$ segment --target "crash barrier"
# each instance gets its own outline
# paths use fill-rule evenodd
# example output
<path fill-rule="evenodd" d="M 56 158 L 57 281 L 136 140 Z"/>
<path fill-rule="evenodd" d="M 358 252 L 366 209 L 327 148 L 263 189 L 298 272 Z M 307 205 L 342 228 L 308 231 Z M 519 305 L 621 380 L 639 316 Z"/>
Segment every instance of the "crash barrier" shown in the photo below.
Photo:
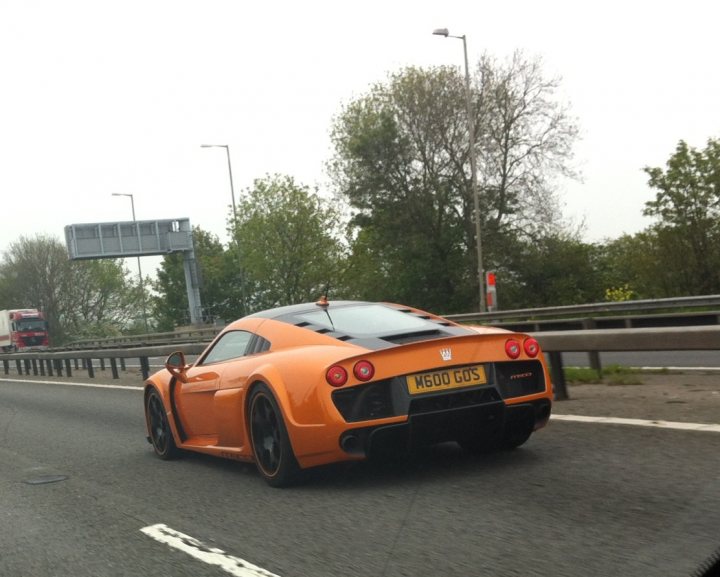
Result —
<path fill-rule="evenodd" d="M 119 379 L 119 370 L 126 371 L 126 359 L 138 359 L 143 379 L 147 379 L 150 373 L 149 358 L 154 357 L 165 357 L 176 351 L 181 351 L 188 355 L 195 355 L 201 353 L 205 348 L 207 344 L 199 343 L 188 343 L 184 344 L 164 345 L 145 347 L 75 351 L 14 353 L 1 356 L 4 374 L 8 376 L 11 363 L 15 365 L 18 374 L 49 376 L 72 376 L 73 371 L 86 371 L 89 378 L 94 378 L 96 368 L 104 372 L 109 364 L 113 379 Z"/>
<path fill-rule="evenodd" d="M 84 339 L 78 340 L 61 347 L 54 348 L 54 350 L 65 350 L 110 349 L 132 347 L 145 347 L 155 345 L 187 343 L 210 342 L 225 326 L 211 325 L 213 326 L 187 327 L 170 332 L 135 335 L 128 335 L 116 337 Z"/>
<path fill-rule="evenodd" d="M 602 352 L 720 350 L 720 326 L 704 326 L 700 327 L 667 327 L 663 328 L 574 330 L 531 333 L 539 342 L 550 363 L 556 399 L 567 399 L 568 395 L 563 369 L 562 353 L 585 352 L 598 355 Z M 90 378 L 94 378 L 96 365 L 103 371 L 109 363 L 113 379 L 119 378 L 118 362 L 121 370 L 125 370 L 125 361 L 130 358 L 139 359 L 143 379 L 147 379 L 150 370 L 149 357 L 164 357 L 175 351 L 181 351 L 188 355 L 200 354 L 206 346 L 203 342 L 135 348 L 105 349 L 90 351 L 75 351 L 18 353 L 3 355 L 2 361 L 5 375 L 9 374 L 11 363 L 15 364 L 18 374 L 72 376 L 72 371 L 85 370 Z"/>
<path fill-rule="evenodd" d="M 606 329 L 554 331 L 535 333 L 534 335 L 549 358 L 556 399 L 568 399 L 568 394 L 563 369 L 562 353 L 573 352 L 586 352 L 597 356 L 601 352 L 679 351 L 720 350 L 720 326 L 703 326 L 701 327 L 674 327 L 612 330 Z"/>
<path fill-rule="evenodd" d="M 701 296 L 602 303 L 507 311 L 497 311 L 489 313 L 473 313 L 447 316 L 456 322 L 485 324 L 520 332 L 547 334 L 552 331 L 587 331 L 597 329 L 630 329 L 664 327 L 683 327 L 720 325 L 720 295 Z M 600 350 L 588 350 L 590 366 L 599 373 L 602 373 Z"/>
<path fill-rule="evenodd" d="M 474 323 L 496 326 L 522 332 L 570 330 L 609 329 L 720 325 L 720 295 L 703 296 L 602 303 L 516 310 L 444 315 L 449 319 L 463 323 Z M 170 332 L 77 340 L 57 350 L 109 349 L 181 343 L 208 343 L 222 330 L 223 326 L 182 327 Z"/>
<path fill-rule="evenodd" d="M 592 315 L 623 314 L 619 319 L 609 319 L 615 321 L 624 321 L 621 325 L 608 328 L 632 328 L 624 322 L 636 314 L 641 318 L 649 316 L 674 317 L 678 318 L 707 315 L 714 322 L 706 323 L 697 322 L 692 324 L 720 324 L 720 311 L 720 295 L 700 296 L 626 301 L 527 309 L 522 309 L 481 313 L 479 312 L 450 315 L 444 316 L 457 322 L 479 322 L 483 324 L 496 324 L 506 322 L 524 322 L 532 323 L 537 319 L 552 317 L 559 322 L 583 322 L 588 316 L 580 318 L 564 318 L 569 316 Z M 666 311 L 682 309 L 682 312 L 669 315 Z M 700 312 L 696 309 L 714 309 L 710 312 Z M 604 316 L 594 320 L 599 321 L 609 318 Z M 660 314 L 647 315 L 652 312 Z M 543 326 L 543 322 L 538 326 Z"/>

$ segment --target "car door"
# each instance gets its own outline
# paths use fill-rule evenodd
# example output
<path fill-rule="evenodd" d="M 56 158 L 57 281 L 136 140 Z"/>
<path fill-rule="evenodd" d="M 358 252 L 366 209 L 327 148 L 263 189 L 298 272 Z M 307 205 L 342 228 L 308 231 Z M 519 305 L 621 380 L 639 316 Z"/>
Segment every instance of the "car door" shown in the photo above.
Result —
<path fill-rule="evenodd" d="M 185 382 L 177 381 L 173 391 L 175 407 L 187 442 L 192 442 L 212 444 L 218 435 L 218 419 L 216 414 L 215 397 L 220 389 L 224 373 L 232 367 L 233 360 L 241 358 L 245 355 L 253 334 L 246 331 L 229 331 L 221 336 L 212 347 L 196 365 L 188 369 Z"/>

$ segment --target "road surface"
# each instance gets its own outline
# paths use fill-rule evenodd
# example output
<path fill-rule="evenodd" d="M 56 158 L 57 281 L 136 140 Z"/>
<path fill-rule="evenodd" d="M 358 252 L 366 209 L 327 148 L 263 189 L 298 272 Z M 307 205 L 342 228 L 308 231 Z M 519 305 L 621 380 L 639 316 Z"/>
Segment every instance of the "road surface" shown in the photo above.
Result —
<path fill-rule="evenodd" d="M 300 486 L 283 490 L 268 488 L 252 466 L 192 455 L 168 463 L 156 459 L 145 439 L 141 389 L 17 382 L 3 378 L 0 383 L 0 575 L 11 577 L 82 576 L 257 576 L 238 559 L 282 577 L 568 575 L 686 576 L 720 545 L 720 433 L 555 420 L 517 452 L 470 458 L 452 444 L 439 446 L 403 464 L 332 466 L 311 472 Z M 569 413 L 573 404 L 556 403 L 555 413 Z M 108 378 L 95 380 L 97 385 L 112 384 Z"/>

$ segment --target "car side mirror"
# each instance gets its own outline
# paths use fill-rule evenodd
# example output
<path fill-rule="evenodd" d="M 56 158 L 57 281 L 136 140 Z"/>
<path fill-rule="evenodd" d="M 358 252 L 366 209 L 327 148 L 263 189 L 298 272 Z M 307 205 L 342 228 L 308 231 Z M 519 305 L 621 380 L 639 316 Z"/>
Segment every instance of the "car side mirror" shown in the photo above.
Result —
<path fill-rule="evenodd" d="M 188 367 L 186 363 L 186 360 L 183 352 L 178 351 L 169 355 L 166 360 L 165 366 L 168 371 L 182 382 L 186 382 L 186 371 Z"/>

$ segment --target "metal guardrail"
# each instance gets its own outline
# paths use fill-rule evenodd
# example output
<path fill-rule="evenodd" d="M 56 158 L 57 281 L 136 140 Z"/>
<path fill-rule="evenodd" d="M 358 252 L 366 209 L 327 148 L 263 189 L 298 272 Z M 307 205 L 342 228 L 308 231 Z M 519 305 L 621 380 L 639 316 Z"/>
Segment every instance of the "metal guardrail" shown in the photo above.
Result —
<path fill-rule="evenodd" d="M 208 326 L 206 327 L 190 327 L 170 332 L 135 335 L 127 335 L 116 337 L 81 339 L 70 343 L 62 347 L 55 348 L 52 350 L 78 350 L 116 348 L 137 347 L 178 343 L 185 343 L 210 342 L 225 326 Z"/>
<path fill-rule="evenodd" d="M 540 343 L 543 350 L 549 356 L 556 399 L 568 398 L 563 369 L 562 352 L 587 352 L 593 354 L 616 351 L 672 351 L 695 350 L 720 350 L 720 326 L 701 327 L 677 327 L 634 329 L 618 329 L 540 332 L 533 335 Z M 9 374 L 10 362 L 15 363 L 18 374 L 48 375 L 71 376 L 73 369 L 80 370 L 82 360 L 82 369 L 87 371 L 89 377 L 94 378 L 94 361 L 100 361 L 100 369 L 105 369 L 105 363 L 109 361 L 114 380 L 119 378 L 118 361 L 122 370 L 125 370 L 125 360 L 129 358 L 139 358 L 143 380 L 149 376 L 149 358 L 168 355 L 178 349 L 189 355 L 202 353 L 206 345 L 202 343 L 189 344 L 177 344 L 135 348 L 106 349 L 91 351 L 75 351 L 18 353 L 3 355 L 2 360 L 5 375 Z"/>
<path fill-rule="evenodd" d="M 623 328 L 666 326 L 720 325 L 720 295 L 701 296 L 602 303 L 479 313 L 469 313 L 444 316 L 457 322 L 478 322 L 525 332 L 566 329 Z M 200 327 L 187 327 L 170 332 L 77 340 L 57 350 L 77 350 L 122 348 L 169 344 L 209 342 L 223 329 L 220 325 Z M 664 311 L 684 309 L 683 313 L 643 314 L 629 317 L 629 313 L 647 313 L 653 311 Z M 613 313 L 626 313 L 622 316 L 577 316 L 582 315 L 605 315 Z M 716 307 L 714 311 L 697 312 L 692 309 L 706 309 Z"/>
<path fill-rule="evenodd" d="M 138 358 L 143 379 L 147 379 L 150 372 L 149 357 L 164 357 L 176 351 L 182 351 L 187 355 L 200 354 L 206 347 L 206 343 L 184 344 L 161 345 L 135 348 L 43 352 L 14 353 L 1 356 L 4 374 L 9 374 L 10 364 L 14 362 L 18 374 L 35 375 L 46 376 L 72 376 L 73 371 L 85 370 L 90 378 L 95 378 L 95 365 L 93 361 L 98 361 L 100 370 L 106 370 L 106 362 L 110 364 L 113 379 L 119 379 L 118 363 L 122 371 L 126 370 L 125 363 L 127 359 Z"/>
<path fill-rule="evenodd" d="M 579 318 L 543 319 L 494 322 L 491 326 L 506 328 L 521 332 L 531 332 L 561 330 L 575 330 L 637 328 L 670 327 L 720 325 L 720 311 L 706 311 L 702 312 L 667 313 L 661 314 L 617 316 L 599 316 Z"/>
<path fill-rule="evenodd" d="M 522 320 L 552 317 L 561 317 L 569 315 L 592 315 L 606 313 L 639 312 L 660 311 L 684 308 L 691 309 L 716 307 L 720 308 L 720 295 L 706 295 L 700 296 L 614 302 L 610 302 L 541 308 L 521 309 L 506 311 L 498 311 L 483 313 L 468 313 L 444 316 L 458 322 L 474 321 L 491 323 L 506 320 Z"/>
<path fill-rule="evenodd" d="M 720 350 L 720 326 L 704 326 L 702 327 L 675 327 L 636 329 L 562 331 L 540 332 L 533 335 L 540 343 L 545 352 L 581 352 L 656 351 L 707 350 Z"/>
<path fill-rule="evenodd" d="M 674 351 L 697 350 L 720 350 L 720 326 L 704 326 L 702 327 L 674 327 L 635 329 L 560 331 L 537 332 L 533 334 L 540 344 L 542 349 L 549 356 L 556 399 L 568 399 L 567 388 L 563 370 L 562 353 L 569 352 L 587 352 L 591 354 L 591 365 L 594 355 L 597 359 L 599 369 L 599 352 L 632 351 Z"/>

